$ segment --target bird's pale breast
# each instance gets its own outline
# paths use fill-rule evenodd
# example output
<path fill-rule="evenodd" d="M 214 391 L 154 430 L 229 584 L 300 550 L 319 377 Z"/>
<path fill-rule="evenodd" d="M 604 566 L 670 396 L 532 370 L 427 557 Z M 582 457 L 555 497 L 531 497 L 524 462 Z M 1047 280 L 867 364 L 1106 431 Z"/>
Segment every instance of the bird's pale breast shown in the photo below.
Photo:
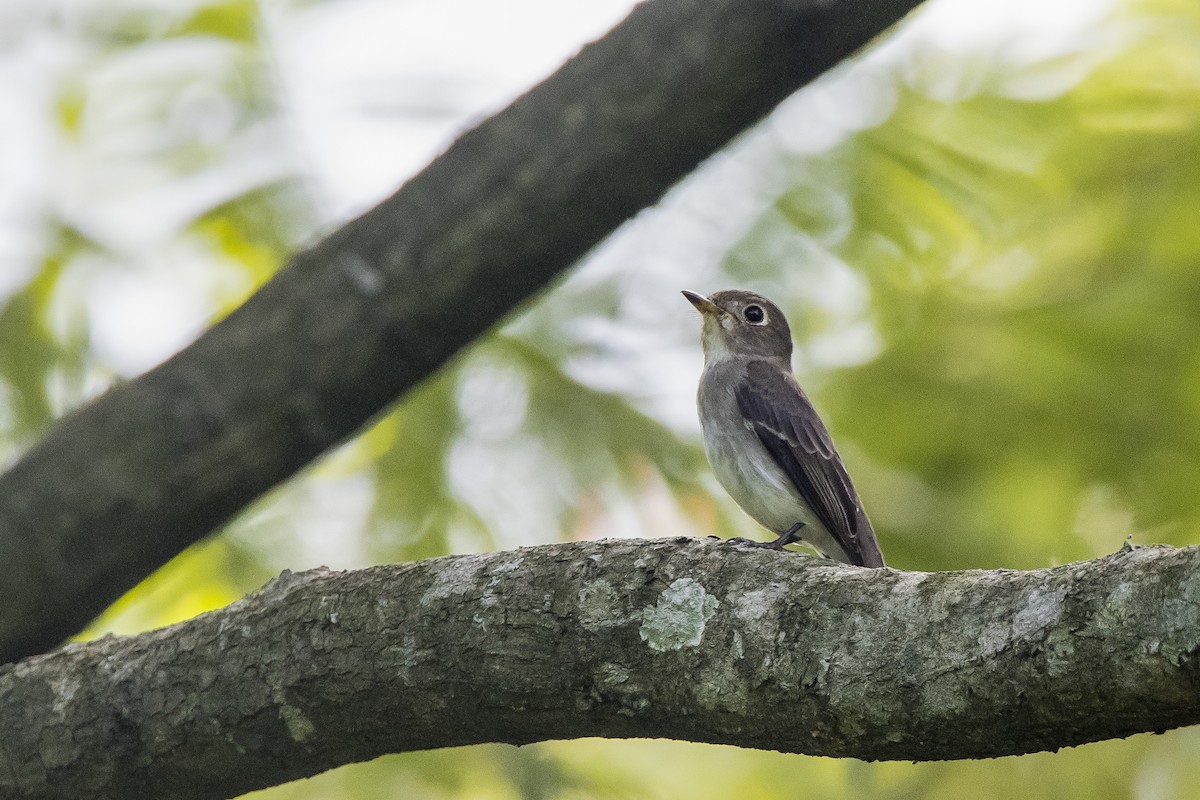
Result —
<path fill-rule="evenodd" d="M 832 537 L 804 502 L 789 479 L 745 422 L 732 391 L 741 378 L 739 365 L 731 360 L 707 365 L 700 381 L 698 400 L 706 455 L 718 480 L 739 506 L 760 524 L 778 534 L 784 533 L 798 522 L 806 524 L 799 535 L 825 554 L 841 553 Z"/>

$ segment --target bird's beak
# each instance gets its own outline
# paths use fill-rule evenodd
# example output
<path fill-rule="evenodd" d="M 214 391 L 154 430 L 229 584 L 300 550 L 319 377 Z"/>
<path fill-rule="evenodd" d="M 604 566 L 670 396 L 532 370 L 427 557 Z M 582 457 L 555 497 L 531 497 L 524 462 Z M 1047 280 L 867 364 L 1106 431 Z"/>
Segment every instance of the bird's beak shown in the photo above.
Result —
<path fill-rule="evenodd" d="M 718 317 L 728 313 L 707 297 L 697 293 L 687 290 L 681 290 L 684 296 L 702 315 L 707 316 Z"/>

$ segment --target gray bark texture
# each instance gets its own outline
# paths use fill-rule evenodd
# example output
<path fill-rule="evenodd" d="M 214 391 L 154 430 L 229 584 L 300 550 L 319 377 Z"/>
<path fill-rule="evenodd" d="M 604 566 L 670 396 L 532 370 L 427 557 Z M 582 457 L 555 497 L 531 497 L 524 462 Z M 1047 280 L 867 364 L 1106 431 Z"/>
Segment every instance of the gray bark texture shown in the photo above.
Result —
<path fill-rule="evenodd" d="M 1200 722 L 1200 547 L 1128 549 L 1098 560 L 1041 570 L 922 573 L 869 569 L 713 540 L 605 540 L 436 559 L 350 572 L 288 573 L 232 606 L 148 634 L 77 644 L 0 669 L 0 798 L 223 798 L 386 753 L 486 742 L 523 743 L 588 736 L 669 738 L 862 759 L 936 760 L 1019 754 Z"/>
<path fill-rule="evenodd" d="M 790 94 L 858 49 L 918 4 L 920 0 L 658 0 L 638 6 L 627 20 L 504 111 L 462 136 L 447 152 L 383 203 L 294 258 L 255 296 L 186 349 L 156 369 L 112 390 L 61 422 L 0 479 L 0 663 L 43 651 L 75 632 L 135 583 L 365 423 L 583 255 L 592 246 Z"/>

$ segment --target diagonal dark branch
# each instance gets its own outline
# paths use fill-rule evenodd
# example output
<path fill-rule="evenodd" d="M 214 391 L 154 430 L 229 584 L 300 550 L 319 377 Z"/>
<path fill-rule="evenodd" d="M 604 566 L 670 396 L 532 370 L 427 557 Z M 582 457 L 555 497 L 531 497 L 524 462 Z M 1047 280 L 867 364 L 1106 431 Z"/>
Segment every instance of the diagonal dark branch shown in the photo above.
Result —
<path fill-rule="evenodd" d="M 1144 548 L 1052 569 L 928 574 L 854 568 L 794 554 L 688 539 L 672 541 L 617 540 L 437 559 L 346 573 L 317 572 L 285 576 L 229 607 L 159 631 L 74 645 L 0 669 L 0 795 L 11 800 L 150 797 L 221 798 L 388 753 L 484 742 L 517 743 L 588 736 L 672 738 L 823 755 L 912 760 L 976 758 L 1038 751 L 1200 722 L 1200 549 Z"/>
<path fill-rule="evenodd" d="M 121 593 L 363 424 L 558 274 L 627 218 L 652 202 L 696 165 L 796 90 L 895 22 L 920 0 L 659 0 L 639 6 L 627 20 L 513 105 L 460 138 L 444 155 L 382 204 L 296 257 L 251 300 L 167 363 L 108 393 L 65 420 L 0 479 L 0 663 L 45 650 L 77 630 Z"/>

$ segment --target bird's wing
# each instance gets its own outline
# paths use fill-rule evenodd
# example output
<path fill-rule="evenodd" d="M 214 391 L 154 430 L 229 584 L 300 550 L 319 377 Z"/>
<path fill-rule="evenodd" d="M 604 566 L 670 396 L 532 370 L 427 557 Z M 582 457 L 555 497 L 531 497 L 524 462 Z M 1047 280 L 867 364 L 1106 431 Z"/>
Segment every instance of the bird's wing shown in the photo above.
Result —
<path fill-rule="evenodd" d="M 781 467 L 817 517 L 854 563 L 864 564 L 864 554 L 860 534 L 873 541 L 873 533 L 861 510 L 857 495 L 828 431 L 805 394 L 791 376 L 765 361 L 751 361 L 748 366 L 745 377 L 734 390 L 737 404 L 747 424 L 754 432 L 777 464 Z M 860 531 L 860 519 L 865 525 L 866 531 Z"/>

